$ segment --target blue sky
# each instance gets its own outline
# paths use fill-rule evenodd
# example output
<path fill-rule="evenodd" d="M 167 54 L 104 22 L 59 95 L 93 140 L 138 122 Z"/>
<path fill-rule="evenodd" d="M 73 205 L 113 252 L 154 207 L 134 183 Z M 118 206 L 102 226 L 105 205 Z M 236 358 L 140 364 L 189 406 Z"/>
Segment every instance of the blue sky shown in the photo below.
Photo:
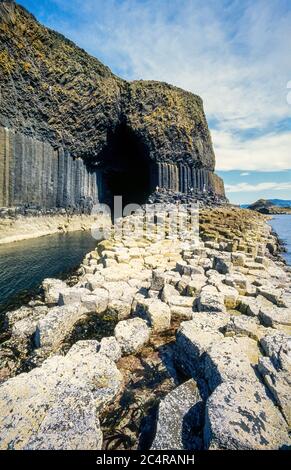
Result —
<path fill-rule="evenodd" d="M 227 193 L 231 201 L 237 203 L 252 202 L 260 197 L 291 199 L 291 75 L 290 54 L 291 32 L 291 0 L 69 0 L 18 0 L 44 24 L 61 32 L 110 67 L 113 72 L 127 79 L 153 79 L 166 81 L 198 94 L 203 98 L 216 155 L 218 173 L 225 178 Z"/>

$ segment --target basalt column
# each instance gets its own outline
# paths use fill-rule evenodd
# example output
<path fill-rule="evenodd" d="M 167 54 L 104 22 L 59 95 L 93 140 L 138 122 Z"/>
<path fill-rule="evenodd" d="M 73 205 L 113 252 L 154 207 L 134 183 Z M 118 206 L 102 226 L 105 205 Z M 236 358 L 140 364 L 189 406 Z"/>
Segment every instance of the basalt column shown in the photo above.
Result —
<path fill-rule="evenodd" d="M 87 167 L 82 159 L 73 159 L 68 152 L 60 148 L 56 150 L 49 144 L 0 126 L 0 207 L 27 206 L 46 208 L 54 208 L 58 207 L 79 209 L 90 202 L 90 204 L 98 202 L 97 176 L 95 171 Z"/>
<path fill-rule="evenodd" d="M 176 192 L 179 191 L 179 173 L 177 165 L 166 163 L 159 163 L 153 166 L 152 172 L 157 174 L 152 179 L 152 187 L 155 188 L 156 186 Z"/>
<path fill-rule="evenodd" d="M 10 178 L 10 168 L 11 150 L 9 138 L 9 131 L 5 128 L 0 128 L 0 205 L 8 207 L 9 203 Z"/>
<path fill-rule="evenodd" d="M 224 191 L 224 184 L 221 178 L 220 178 L 212 171 L 205 169 L 198 169 L 192 166 L 181 163 L 178 165 L 166 163 L 159 163 L 155 165 L 156 175 L 156 183 L 159 187 L 176 192 L 187 193 L 191 190 L 202 193 L 207 192 L 211 192 L 223 197 L 225 196 Z"/>

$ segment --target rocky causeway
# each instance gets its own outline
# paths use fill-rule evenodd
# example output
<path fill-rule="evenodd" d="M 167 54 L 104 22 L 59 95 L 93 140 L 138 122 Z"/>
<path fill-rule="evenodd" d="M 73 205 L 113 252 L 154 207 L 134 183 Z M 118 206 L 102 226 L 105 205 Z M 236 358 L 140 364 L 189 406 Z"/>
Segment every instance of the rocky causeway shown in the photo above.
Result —
<path fill-rule="evenodd" d="M 287 449 L 290 445 L 290 348 L 291 312 L 290 269 L 276 256 L 278 241 L 272 234 L 264 216 L 232 207 L 200 210 L 200 237 L 194 241 L 192 228 L 188 230 L 188 214 L 175 205 L 161 206 L 158 216 L 165 219 L 166 238 L 162 237 L 154 224 L 146 232 L 143 212 L 121 219 L 122 233 L 99 243 L 94 251 L 88 254 L 80 268 L 77 282 L 72 287 L 56 279 L 48 279 L 43 282 L 43 299 L 6 314 L 6 328 L 10 336 L 1 346 L 0 427 L 0 445 L 2 449 L 193 449 Z M 84 332 L 84 326 L 101 318 L 110 325 L 107 333 L 97 339 Z M 183 221 L 183 229 L 177 238 L 170 235 L 174 211 Z M 132 224 L 139 225 L 141 230 L 133 237 Z"/>

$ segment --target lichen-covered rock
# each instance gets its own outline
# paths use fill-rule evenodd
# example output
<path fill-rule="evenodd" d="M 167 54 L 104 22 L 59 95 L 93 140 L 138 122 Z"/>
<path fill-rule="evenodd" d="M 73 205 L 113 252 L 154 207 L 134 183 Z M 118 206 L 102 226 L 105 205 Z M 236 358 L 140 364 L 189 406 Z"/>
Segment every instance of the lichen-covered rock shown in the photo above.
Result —
<path fill-rule="evenodd" d="M 262 323 L 266 326 L 276 327 L 276 326 L 281 324 L 282 325 L 291 326 L 291 307 L 289 308 L 281 308 L 274 305 L 275 306 L 261 306 L 259 314 Z"/>
<path fill-rule="evenodd" d="M 103 437 L 98 417 L 96 416 L 95 401 L 92 393 L 67 384 L 59 387 L 57 399 L 51 405 L 49 409 L 36 432 L 32 434 L 23 449 L 28 450 L 98 450 L 102 448 Z M 10 447 L 17 448 L 17 444 L 11 443 Z"/>
<path fill-rule="evenodd" d="M 258 317 L 260 310 L 261 305 L 260 304 L 256 298 L 251 297 L 239 296 L 238 299 L 238 310 L 245 315 L 247 315 L 253 317 Z"/>
<path fill-rule="evenodd" d="M 276 368 L 284 369 L 288 369 L 290 365 L 291 357 L 291 336 L 279 331 L 273 330 L 270 331 L 260 339 L 260 344 L 265 354 L 269 357 Z"/>
<path fill-rule="evenodd" d="M 238 316 L 232 316 L 229 322 L 225 328 L 225 336 L 246 336 L 258 341 L 263 334 L 263 328 L 259 326 L 257 321 L 253 318 L 249 318 L 243 315 Z"/>
<path fill-rule="evenodd" d="M 223 339 L 223 333 L 219 331 L 221 327 L 222 329 L 228 321 L 228 315 L 221 313 L 210 313 L 202 312 L 193 314 L 193 320 L 182 322 L 180 327 L 177 332 L 176 343 L 176 360 L 180 367 L 187 373 L 195 378 L 200 371 L 201 366 L 200 359 L 204 352 L 214 343 Z"/>
<path fill-rule="evenodd" d="M 6 313 L 5 318 L 4 324 L 6 329 L 11 330 L 12 336 L 23 337 L 27 337 L 31 335 L 35 330 L 37 322 L 47 314 L 49 309 L 46 305 L 39 305 L 41 306 L 29 307 L 22 307 L 19 309 Z"/>
<path fill-rule="evenodd" d="M 203 420 L 203 415 L 204 407 L 197 385 L 193 379 L 192 379 L 175 388 L 172 392 L 168 393 L 164 399 L 160 402 L 159 407 L 156 434 L 151 447 L 152 450 L 192 450 L 202 448 L 202 442 L 199 433 Z"/>
<path fill-rule="evenodd" d="M 121 388 L 123 378 L 114 363 L 104 355 L 97 353 L 98 342 L 94 341 L 76 343 L 66 356 L 54 356 L 44 362 L 42 366 L 7 381 L 0 387 L 0 449 L 73 449 L 96 450 L 102 447 L 102 435 L 98 419 L 98 414 L 106 404 L 112 401 Z M 10 413 L 6 413 L 9 406 Z"/>
<path fill-rule="evenodd" d="M 158 269 L 154 269 L 152 273 L 152 278 L 151 289 L 157 291 L 159 291 L 163 289 L 165 285 L 165 276 L 164 271 Z"/>
<path fill-rule="evenodd" d="M 151 327 L 154 332 L 159 332 L 167 330 L 170 328 L 171 320 L 171 312 L 169 306 L 165 303 L 158 299 L 157 299 L 147 305 L 145 311 L 145 316 L 148 320 Z"/>
<path fill-rule="evenodd" d="M 95 313 L 99 314 L 104 313 L 108 306 L 109 298 L 108 291 L 102 288 L 97 288 L 91 293 L 82 293 L 80 301 L 81 301 L 81 308 L 84 313 Z M 81 290 L 83 289 L 78 289 Z"/>
<path fill-rule="evenodd" d="M 232 272 L 234 273 L 228 274 L 226 275 L 224 283 L 232 287 L 235 287 L 241 295 L 245 295 L 246 292 L 248 288 L 248 281 L 245 275 L 241 273 L 237 272 Z"/>
<path fill-rule="evenodd" d="M 226 285 L 221 283 L 221 284 L 216 285 L 219 292 L 223 295 L 224 299 L 224 303 L 227 309 L 235 309 L 237 305 L 238 297 L 239 296 L 238 292 L 235 288 L 230 286 L 226 286 Z"/>
<path fill-rule="evenodd" d="M 234 338 L 223 338 L 223 339 L 212 344 L 207 350 L 204 359 L 204 376 L 211 391 L 215 390 L 221 383 L 230 381 L 234 382 L 238 380 L 243 380 L 255 383 L 257 380 L 254 370 L 251 365 L 248 357 L 237 340 Z"/>
<path fill-rule="evenodd" d="M 100 343 L 99 353 L 104 355 L 115 362 L 116 362 L 120 359 L 122 354 L 121 349 L 121 348 L 115 337 L 106 337 L 102 339 Z"/>
<path fill-rule="evenodd" d="M 289 363 L 289 370 L 277 370 L 272 363 L 271 358 L 264 357 L 259 360 L 258 369 L 263 379 L 266 386 L 272 395 L 275 402 L 281 410 L 287 422 L 290 430 L 291 426 L 291 406 L 290 399 L 291 379 L 290 375 L 291 369 L 291 360 Z"/>
<path fill-rule="evenodd" d="M 218 256 L 216 256 L 214 257 L 213 266 L 216 271 L 221 274 L 226 274 L 230 272 L 231 272 L 232 268 L 231 257 L 230 253 L 225 253 L 225 254 Z"/>
<path fill-rule="evenodd" d="M 77 287 L 66 287 L 65 289 L 61 290 L 60 291 L 59 300 L 59 304 L 60 306 L 72 304 L 80 302 L 82 297 L 87 295 L 91 293 L 88 289 Z"/>
<path fill-rule="evenodd" d="M 49 305 L 59 305 L 60 293 L 68 287 L 66 283 L 58 279 L 48 278 L 43 281 L 42 286 L 44 292 L 45 302 Z"/>
<path fill-rule="evenodd" d="M 212 286 L 207 286 L 202 288 L 201 292 L 197 300 L 197 307 L 200 312 L 225 312 L 226 308 L 224 302 L 224 297 L 223 293 L 219 292 L 216 287 Z"/>
<path fill-rule="evenodd" d="M 52 308 L 45 317 L 40 320 L 37 325 L 34 337 L 34 343 L 37 348 L 45 347 L 53 351 L 57 349 L 71 331 L 76 323 L 82 319 L 84 315 L 81 305 L 82 304 L 76 303 L 58 307 Z"/>
<path fill-rule="evenodd" d="M 121 321 L 116 325 L 115 330 L 115 336 L 121 348 L 123 354 L 130 354 L 138 352 L 149 340 L 150 334 L 150 330 L 146 323 L 143 319 L 139 318 L 134 318 L 127 320 Z"/>
<path fill-rule="evenodd" d="M 241 381 L 223 383 L 215 390 L 207 401 L 206 408 L 206 416 L 204 432 L 204 443 L 207 448 L 212 449 L 245 450 L 271 450 L 284 448 L 290 445 L 286 423 L 278 410 L 267 396 L 262 386 L 257 382 L 256 384 L 242 379 Z"/>

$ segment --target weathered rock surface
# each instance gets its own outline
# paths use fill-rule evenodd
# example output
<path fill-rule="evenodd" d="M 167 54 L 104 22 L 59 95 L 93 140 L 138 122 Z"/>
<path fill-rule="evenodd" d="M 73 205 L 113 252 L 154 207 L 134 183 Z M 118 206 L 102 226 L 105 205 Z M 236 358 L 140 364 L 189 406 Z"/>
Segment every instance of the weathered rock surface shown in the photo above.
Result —
<path fill-rule="evenodd" d="M 226 382 L 220 385 L 213 393 L 207 401 L 206 408 L 206 419 L 204 433 L 204 442 L 206 447 L 212 449 L 246 450 L 275 449 L 283 448 L 289 445 L 289 440 L 286 423 L 278 410 L 267 396 L 263 388 L 259 383 L 255 384 L 245 381 L 237 381 L 235 382 Z"/>
<path fill-rule="evenodd" d="M 204 313 L 194 313 L 193 320 L 184 322 L 181 325 L 177 333 L 176 346 L 176 358 L 179 365 L 189 374 L 195 378 L 201 369 L 200 359 L 203 354 L 213 343 L 223 339 L 223 334 L 220 330 L 228 321 L 228 316 L 223 314 L 213 313 L 210 314 L 202 312 Z"/>
<path fill-rule="evenodd" d="M 142 346 L 148 342 L 150 335 L 150 330 L 147 325 L 145 321 L 140 318 L 134 318 L 128 320 L 120 321 L 117 325 L 115 329 L 115 336 L 122 350 L 123 354 L 131 354 L 139 351 L 142 347 Z"/>
<path fill-rule="evenodd" d="M 207 312 L 225 312 L 226 310 L 224 303 L 224 297 L 223 293 L 219 292 L 216 287 L 212 286 L 207 286 L 202 289 L 200 296 L 197 301 L 197 307 L 200 312 L 206 311 Z"/>
<path fill-rule="evenodd" d="M 165 303 L 157 299 L 147 305 L 145 311 L 145 316 L 149 321 L 151 328 L 156 332 L 160 332 L 166 330 L 170 328 L 171 320 L 171 312 L 169 306 Z"/>
<path fill-rule="evenodd" d="M 5 394 L 3 408 L 4 430 L 8 427 L 9 442 L 4 441 L 3 447 L 29 448 L 66 448 L 66 441 L 70 449 L 82 446 L 76 427 L 88 434 L 88 448 L 100 448 L 102 438 L 98 421 L 99 403 L 102 409 L 101 428 L 106 422 L 106 447 L 112 437 L 115 443 L 121 434 L 126 437 L 119 447 L 144 445 L 150 446 L 154 436 L 149 436 L 156 400 L 162 397 L 156 435 L 153 445 L 155 449 L 187 448 L 252 449 L 280 449 L 289 446 L 287 431 L 290 426 L 290 328 L 286 314 L 290 308 L 290 274 L 283 264 L 268 254 L 266 246 L 276 246 L 276 241 L 262 218 L 234 208 L 201 210 L 200 221 L 202 242 L 193 243 L 193 231 L 183 214 L 183 231 L 176 239 L 158 239 L 151 233 L 132 235 L 131 228 L 124 235 L 101 242 L 95 251 L 87 255 L 81 267 L 78 282 L 72 287 L 49 280 L 45 293 L 50 304 L 43 304 L 40 300 L 7 315 L 5 324 L 10 338 L 1 345 L 0 356 L 2 389 L 17 399 L 17 407 L 27 418 L 23 421 L 13 421 L 13 427 L 6 412 L 8 399 Z M 107 418 L 107 403 L 120 389 L 117 367 L 125 373 L 128 389 L 119 395 Z M 143 212 L 141 211 L 120 221 L 121 226 L 144 225 Z M 158 217 L 164 220 L 166 231 L 170 230 L 171 221 L 164 212 L 176 213 L 178 206 L 168 205 L 158 211 Z M 228 271 L 225 275 L 213 269 L 216 260 L 228 261 Z M 99 360 L 97 386 L 90 373 L 96 356 Z M 77 342 L 64 357 L 50 355 L 67 351 L 70 342 Z M 82 381 L 93 383 L 93 389 L 75 382 L 72 375 Z M 129 424 L 133 410 L 139 417 L 134 427 Z M 181 381 L 180 371 L 187 381 L 173 391 L 173 387 Z M 25 422 L 35 423 L 36 409 L 40 416 L 32 430 Z M 24 400 L 24 392 L 35 397 L 35 402 Z M 105 325 L 104 338 L 100 337 L 99 322 Z M 58 422 L 63 434 L 52 434 Z M 46 376 L 46 383 L 41 393 L 36 392 Z M 62 298 L 66 301 L 64 306 L 52 306 Z M 24 375 L 19 373 L 37 366 L 34 370 Z M 198 388 L 194 390 L 191 378 L 195 379 Z M 79 406 L 75 402 L 76 395 L 80 397 Z M 244 256 L 235 257 L 236 250 Z M 271 286 L 269 295 L 265 286 Z M 91 341 L 92 335 L 100 341 Z M 19 396 L 12 389 L 13 383 Z M 143 388 L 146 382 L 151 388 Z"/>
<path fill-rule="evenodd" d="M 66 283 L 60 280 L 56 279 L 45 279 L 42 284 L 42 287 L 44 291 L 45 302 L 49 305 L 57 305 L 59 304 L 60 294 L 62 291 L 68 287 Z"/>
<path fill-rule="evenodd" d="M 115 397 L 121 387 L 122 377 L 114 363 L 104 355 L 97 352 L 98 342 L 92 341 L 81 344 L 77 343 L 65 357 L 59 356 L 54 356 L 43 363 L 42 367 L 35 369 L 27 374 L 22 374 L 9 380 L 0 387 L 0 419 L 1 423 L 0 444 L 0 449 L 65 449 L 72 450 L 79 449 L 96 450 L 102 447 L 102 437 L 98 417 L 98 412 Z M 10 411 L 7 415 L 7 406 Z"/>
<path fill-rule="evenodd" d="M 222 383 L 231 381 L 234 382 L 238 380 L 256 383 L 257 379 L 254 371 L 247 356 L 235 338 L 225 338 L 220 341 L 215 342 L 207 349 L 204 360 L 204 376 L 211 391 L 213 391 Z"/>
<path fill-rule="evenodd" d="M 50 310 L 47 315 L 38 322 L 34 337 L 34 342 L 37 348 L 46 347 L 54 351 L 63 341 L 70 332 L 75 324 L 85 315 L 79 303 L 74 304 L 67 305 L 60 307 L 56 307 Z"/>

